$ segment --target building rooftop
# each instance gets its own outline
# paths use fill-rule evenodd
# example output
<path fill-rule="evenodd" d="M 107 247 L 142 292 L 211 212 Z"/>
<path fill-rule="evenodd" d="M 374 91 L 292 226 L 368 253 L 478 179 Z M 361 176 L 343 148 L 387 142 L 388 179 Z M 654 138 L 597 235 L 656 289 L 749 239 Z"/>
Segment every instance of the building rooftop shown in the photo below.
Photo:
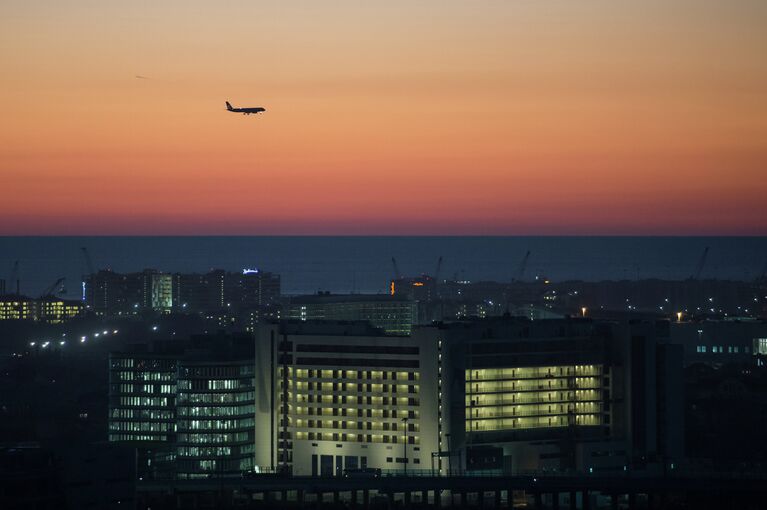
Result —
<path fill-rule="evenodd" d="M 394 302 L 409 303 L 413 301 L 405 296 L 398 295 L 380 294 L 334 294 L 321 292 L 317 294 L 309 295 L 294 296 L 290 298 L 291 304 L 316 304 L 333 303 L 352 302 L 356 303 L 369 302 L 374 302 L 387 303 Z"/>

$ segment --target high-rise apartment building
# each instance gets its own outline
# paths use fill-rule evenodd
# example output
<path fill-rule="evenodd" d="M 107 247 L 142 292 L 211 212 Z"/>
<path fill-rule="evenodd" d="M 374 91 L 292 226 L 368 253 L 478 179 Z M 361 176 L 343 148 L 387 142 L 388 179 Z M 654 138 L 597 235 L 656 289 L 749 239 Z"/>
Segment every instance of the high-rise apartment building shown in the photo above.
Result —
<path fill-rule="evenodd" d="M 84 295 L 88 308 L 100 315 L 119 315 L 134 314 L 150 310 L 164 314 L 173 310 L 186 313 L 219 314 L 223 311 L 234 317 L 243 311 L 256 310 L 277 305 L 280 297 L 280 275 L 249 268 L 240 272 L 230 272 L 222 270 L 214 270 L 204 274 L 190 273 L 170 274 L 148 269 L 141 272 L 122 274 L 107 270 L 102 270 L 86 277 Z"/>

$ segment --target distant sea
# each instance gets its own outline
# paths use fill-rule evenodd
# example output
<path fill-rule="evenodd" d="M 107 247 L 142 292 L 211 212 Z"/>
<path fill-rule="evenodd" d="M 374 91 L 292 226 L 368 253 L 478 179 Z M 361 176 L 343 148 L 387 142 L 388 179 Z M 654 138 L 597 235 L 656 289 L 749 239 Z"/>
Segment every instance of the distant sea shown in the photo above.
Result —
<path fill-rule="evenodd" d="M 509 281 L 515 275 L 526 252 L 531 252 L 523 280 L 542 274 L 553 280 L 578 279 L 587 280 L 653 278 L 680 279 L 689 277 L 694 271 L 706 246 L 711 247 L 701 278 L 753 280 L 764 270 L 767 261 L 767 237 L 222 237 L 0 237 L 0 278 L 9 279 L 14 261 L 20 261 L 21 293 L 36 296 L 60 277 L 66 277 L 68 286 L 66 297 L 79 298 L 82 275 L 88 271 L 80 247 L 87 247 L 96 269 L 110 268 L 121 273 L 151 268 L 169 272 L 205 272 L 213 268 L 237 271 L 246 268 L 256 268 L 281 274 L 284 294 L 314 293 L 319 290 L 368 293 L 385 292 L 388 280 L 394 275 L 390 257 L 395 257 L 402 275 L 434 274 L 439 256 L 444 258 L 440 277 L 475 281 L 486 280 Z M 8 281 L 9 292 L 15 286 Z"/>

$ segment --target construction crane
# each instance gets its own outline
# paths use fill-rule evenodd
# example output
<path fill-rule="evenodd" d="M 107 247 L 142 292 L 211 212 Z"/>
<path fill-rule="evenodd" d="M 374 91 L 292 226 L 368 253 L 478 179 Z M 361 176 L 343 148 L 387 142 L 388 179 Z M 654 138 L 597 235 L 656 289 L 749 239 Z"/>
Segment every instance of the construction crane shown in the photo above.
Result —
<path fill-rule="evenodd" d="M 9 287 L 15 283 L 16 287 L 16 294 L 20 294 L 20 290 L 19 267 L 19 260 L 15 260 L 12 268 L 9 283 L 8 281 Z"/>
<path fill-rule="evenodd" d="M 767 277 L 767 262 L 766 262 L 762 270 L 759 274 L 756 280 L 757 283 L 762 283 L 766 281 Z"/>
<path fill-rule="evenodd" d="M 434 279 L 438 284 L 441 271 L 443 261 L 443 257 L 441 256 L 440 256 L 437 263 L 436 269 L 434 275 Z"/>
<path fill-rule="evenodd" d="M 524 256 L 518 267 L 514 277 L 513 281 L 522 281 L 523 276 L 531 253 L 529 249 Z"/>
<path fill-rule="evenodd" d="M 95 273 L 91 258 L 89 253 L 86 247 L 81 247 L 81 249 L 86 264 L 86 268 L 88 272 L 88 275 L 92 275 Z"/>
<path fill-rule="evenodd" d="M 399 280 L 400 278 L 401 280 L 401 274 L 398 267 L 396 260 L 393 256 L 391 259 L 393 266 L 395 279 Z"/>
<path fill-rule="evenodd" d="M 59 278 L 43 292 L 42 297 L 50 296 L 54 296 L 59 293 L 66 293 L 66 288 L 65 286 L 66 278 L 64 277 Z"/>
<path fill-rule="evenodd" d="M 690 278 L 692 280 L 699 280 L 702 272 L 705 266 L 709 250 L 709 246 L 706 246 L 693 274 Z"/>

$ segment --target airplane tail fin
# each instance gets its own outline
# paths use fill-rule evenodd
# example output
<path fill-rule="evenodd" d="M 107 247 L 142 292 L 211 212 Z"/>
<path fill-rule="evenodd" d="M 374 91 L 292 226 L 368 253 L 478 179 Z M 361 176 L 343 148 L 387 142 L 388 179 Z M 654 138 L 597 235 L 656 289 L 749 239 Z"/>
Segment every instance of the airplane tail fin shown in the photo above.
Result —
<path fill-rule="evenodd" d="M 227 101 L 226 100 L 226 104 L 227 110 L 230 110 L 230 112 L 233 108 L 231 104 Z"/>

